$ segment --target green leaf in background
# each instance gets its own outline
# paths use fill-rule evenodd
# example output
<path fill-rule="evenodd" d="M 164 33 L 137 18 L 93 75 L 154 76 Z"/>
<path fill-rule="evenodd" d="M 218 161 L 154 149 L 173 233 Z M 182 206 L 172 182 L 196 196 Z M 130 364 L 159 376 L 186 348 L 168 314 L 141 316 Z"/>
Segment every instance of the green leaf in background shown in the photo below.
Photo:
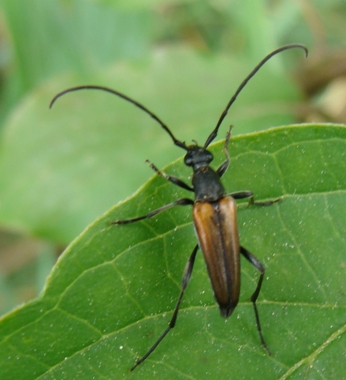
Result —
<path fill-rule="evenodd" d="M 193 139 L 204 141 L 216 123 L 221 113 L 243 78 L 254 68 L 248 60 L 223 56 L 208 59 L 184 49 L 166 49 L 153 55 L 146 65 L 118 64 L 108 70 L 91 77 L 65 77 L 33 92 L 13 113 L 6 126 L 0 159 L 0 220 L 25 232 L 61 243 L 68 243 L 99 215 L 136 190 L 152 173 L 144 164 L 145 159 L 150 159 L 160 168 L 181 154 L 164 131 L 147 115 L 130 104 L 109 94 L 89 91 L 69 94 L 57 102 L 52 110 L 48 110 L 48 103 L 56 93 L 66 88 L 80 84 L 98 84 L 114 88 L 136 99 L 153 111 L 168 125 L 179 139 L 189 142 Z M 234 134 L 247 132 L 293 122 L 292 114 L 301 96 L 285 72 L 276 65 L 262 68 L 240 95 L 225 122 L 235 124 Z M 287 53 L 274 58 L 278 64 Z M 220 130 L 220 138 L 224 137 L 227 126 Z"/>
<path fill-rule="evenodd" d="M 7 26 L 10 30 L 13 44 L 15 51 L 16 77 L 11 82 L 12 86 L 17 85 L 19 90 L 24 93 L 51 76 L 60 73 L 74 70 L 84 73 L 93 71 L 97 68 L 104 67 L 117 60 L 126 59 L 144 58 L 148 53 L 149 43 L 152 37 L 152 28 L 153 16 L 149 8 L 127 11 L 120 8 L 103 6 L 95 4 L 91 1 L 79 0 L 70 1 L 67 7 L 66 1 L 50 0 L 45 1 L 33 0 L 29 2 L 21 0 L 16 1 L 2 0 L 1 7 L 6 17 Z"/>
<path fill-rule="evenodd" d="M 110 226 L 110 221 L 144 214 L 187 193 L 156 175 L 130 199 L 112 209 L 86 229 L 69 247 L 59 260 L 49 278 L 42 296 L 4 317 L 0 325 L 0 363 L 2 379 L 117 379 L 122 378 L 199 379 L 208 378 L 267 379 L 342 379 L 346 370 L 346 326 L 345 322 L 346 304 L 345 282 L 346 254 L 346 127 L 333 125 L 306 125 L 293 127 L 284 127 L 233 138 L 230 145 L 231 166 L 223 181 L 229 191 L 249 189 L 254 192 L 258 200 L 283 196 L 283 201 L 270 207 L 247 207 L 245 203 L 240 203 L 238 218 L 242 244 L 260 259 L 266 267 L 266 276 L 258 304 L 265 338 L 273 354 L 270 358 L 260 345 L 251 303 L 247 300 L 256 285 L 258 274 L 248 263 L 243 262 L 241 302 L 230 319 L 220 318 L 218 308 L 213 298 L 202 255 L 198 255 L 192 278 L 182 305 L 177 325 L 162 342 L 151 356 L 130 375 L 129 369 L 138 357 L 144 354 L 166 327 L 178 297 L 183 269 L 196 240 L 193 232 L 190 209 L 177 207 L 150 220 L 123 226 Z M 167 168 L 167 172 L 185 178 L 189 173 L 180 160 Z M 212 147 L 216 155 L 215 166 L 222 160 L 222 142 Z"/>

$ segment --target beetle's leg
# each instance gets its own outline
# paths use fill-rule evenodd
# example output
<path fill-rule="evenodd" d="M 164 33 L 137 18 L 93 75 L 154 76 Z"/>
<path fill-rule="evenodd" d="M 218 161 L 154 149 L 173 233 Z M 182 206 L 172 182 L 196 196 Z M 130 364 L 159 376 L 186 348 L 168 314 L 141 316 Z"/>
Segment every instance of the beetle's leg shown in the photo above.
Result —
<path fill-rule="evenodd" d="M 226 135 L 225 142 L 223 150 L 226 157 L 226 159 L 219 167 L 216 171 L 220 178 L 225 172 L 226 172 L 229 166 L 230 162 L 230 158 L 228 148 L 231 135 L 231 131 L 233 127 L 232 125 L 231 125 Z"/>
<path fill-rule="evenodd" d="M 146 164 L 147 162 L 152 170 L 153 169 L 156 173 L 164 178 L 169 181 L 176 185 L 189 191 L 194 192 L 194 189 L 190 186 L 178 178 L 173 176 L 171 176 L 160 170 L 152 163 L 148 160 L 146 160 Z"/>
<path fill-rule="evenodd" d="M 282 198 L 281 197 L 276 199 L 263 202 L 254 201 L 254 194 L 250 191 L 242 191 L 238 192 L 232 193 L 230 195 L 235 199 L 240 199 L 249 198 L 249 202 L 248 203 L 249 205 L 264 206 L 269 206 L 273 204 L 282 200 Z"/>
<path fill-rule="evenodd" d="M 240 192 L 231 193 L 230 195 L 235 199 L 239 199 L 250 198 L 249 203 L 253 204 L 253 201 L 252 202 L 251 199 L 253 200 L 254 199 L 254 194 L 250 191 L 238 191 Z"/>
<path fill-rule="evenodd" d="M 190 199 L 186 198 L 182 198 L 182 199 L 177 200 L 152 211 L 145 215 L 125 220 L 120 220 L 110 223 L 118 225 L 122 224 L 128 224 L 136 222 L 141 220 L 150 218 L 172 207 L 177 206 L 193 205 L 194 201 Z"/>
<path fill-rule="evenodd" d="M 174 310 L 173 315 L 168 325 L 168 326 L 156 342 L 148 351 L 143 357 L 139 359 L 136 363 L 131 369 L 131 372 L 148 357 L 155 349 L 171 329 L 175 327 L 176 322 L 180 305 L 186 288 L 190 280 L 194 264 L 197 251 L 198 251 L 198 245 L 196 245 L 193 250 L 187 263 L 184 270 L 182 281 L 182 288 L 176 305 Z"/>
<path fill-rule="evenodd" d="M 264 276 L 265 270 L 264 266 L 261 263 L 258 259 L 247 250 L 243 247 L 241 245 L 240 250 L 241 254 L 261 273 L 260 277 L 255 290 L 250 299 L 251 300 L 253 304 L 256 321 L 257 328 L 260 338 L 263 347 L 265 348 L 269 355 L 271 355 L 271 353 L 264 339 L 262 332 L 261 327 L 258 310 L 257 308 L 256 301 L 260 292 Z"/>
<path fill-rule="evenodd" d="M 254 194 L 250 191 L 238 191 L 240 192 L 231 193 L 230 195 L 235 199 L 240 199 L 249 198 L 248 204 L 251 205 L 253 205 L 255 203 L 254 200 Z"/>

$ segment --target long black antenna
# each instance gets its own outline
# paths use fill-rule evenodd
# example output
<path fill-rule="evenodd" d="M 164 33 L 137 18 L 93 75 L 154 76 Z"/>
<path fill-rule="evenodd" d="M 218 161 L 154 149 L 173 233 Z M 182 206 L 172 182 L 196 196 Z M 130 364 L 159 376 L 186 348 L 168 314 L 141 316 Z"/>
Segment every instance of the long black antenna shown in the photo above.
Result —
<path fill-rule="evenodd" d="M 156 115 L 140 103 L 122 93 L 107 87 L 95 85 L 84 85 L 82 86 L 72 87 L 58 93 L 51 101 L 49 108 L 52 108 L 57 99 L 68 93 L 81 90 L 88 90 L 88 89 L 105 91 L 117 96 L 131 103 L 151 116 L 154 120 L 158 122 L 161 126 L 171 137 L 175 145 L 185 150 L 189 150 L 185 143 L 177 139 L 173 134 L 165 123 Z M 207 148 L 217 135 L 220 126 L 232 105 L 241 91 L 247 83 L 267 61 L 275 55 L 285 50 L 296 48 L 304 49 L 307 57 L 308 51 L 306 47 L 300 44 L 292 44 L 290 45 L 286 45 L 273 51 L 264 58 L 259 63 L 246 78 L 242 82 L 222 113 L 218 121 L 216 126 L 207 139 L 203 148 Z"/>
<path fill-rule="evenodd" d="M 175 145 L 182 148 L 186 151 L 188 149 L 185 143 L 175 138 L 175 137 L 166 124 L 161 121 L 161 119 L 143 105 L 131 98 L 119 92 L 114 90 L 107 87 L 94 85 L 85 85 L 69 88 L 55 95 L 50 104 L 48 108 L 52 108 L 57 99 L 66 94 L 72 92 L 76 91 L 89 89 L 105 91 L 117 96 L 133 104 L 137 107 L 141 109 L 152 117 L 156 121 L 160 124 L 163 129 L 169 134 L 173 141 Z"/>
<path fill-rule="evenodd" d="M 257 72 L 267 61 L 275 55 L 285 50 L 295 48 L 299 48 L 304 50 L 307 58 L 308 54 L 308 51 L 306 47 L 300 44 L 289 44 L 291 45 L 286 45 L 279 48 L 273 51 L 261 60 L 259 63 L 243 81 L 238 88 L 228 103 L 226 107 L 222 113 L 218 121 L 216 126 L 207 139 L 204 145 L 204 148 L 207 148 L 217 135 L 220 126 L 228 112 L 231 106 L 235 101 L 241 90 L 245 87 L 247 83 Z"/>

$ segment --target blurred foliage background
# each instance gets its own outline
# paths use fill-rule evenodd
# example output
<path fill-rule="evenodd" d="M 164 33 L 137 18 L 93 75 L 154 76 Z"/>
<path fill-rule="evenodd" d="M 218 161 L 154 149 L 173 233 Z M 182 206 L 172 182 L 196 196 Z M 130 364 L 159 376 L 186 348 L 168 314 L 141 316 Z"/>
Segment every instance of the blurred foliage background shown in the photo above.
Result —
<path fill-rule="evenodd" d="M 68 94 L 48 110 L 49 102 L 56 93 L 68 87 L 84 84 L 96 84 L 112 87 L 143 103 L 169 125 L 178 138 L 189 142 L 193 139 L 203 142 L 241 81 L 262 58 L 273 49 L 288 43 L 302 43 L 309 48 L 309 59 L 300 51 L 286 52 L 269 62 L 244 90 L 231 111 L 226 123 L 235 125 L 234 135 L 295 122 L 346 122 L 346 0 L 242 0 L 146 0 L 31 0 L 0 0 L 0 125 L 1 131 L 0 172 L 0 314 L 37 295 L 42 289 L 46 277 L 62 249 L 91 222 L 116 203 L 129 196 L 154 173 L 143 162 L 148 158 L 161 167 L 183 154 L 176 149 L 169 138 L 147 115 L 121 100 L 106 94 L 86 92 Z M 224 138 L 225 126 L 218 137 Z"/>

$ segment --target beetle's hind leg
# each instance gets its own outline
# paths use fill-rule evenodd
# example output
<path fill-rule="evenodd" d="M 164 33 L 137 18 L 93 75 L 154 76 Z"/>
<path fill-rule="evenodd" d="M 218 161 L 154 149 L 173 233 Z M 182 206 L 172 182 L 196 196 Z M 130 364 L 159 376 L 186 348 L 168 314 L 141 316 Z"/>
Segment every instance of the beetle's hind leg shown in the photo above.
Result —
<path fill-rule="evenodd" d="M 163 339 L 168 333 L 171 329 L 175 327 L 176 322 L 180 305 L 185 291 L 190 280 L 195 260 L 196 254 L 198 250 L 198 245 L 196 245 L 193 250 L 187 263 L 184 270 L 182 281 L 182 288 L 176 305 L 174 310 L 173 315 L 168 325 L 168 326 L 155 343 L 142 358 L 139 359 L 131 369 L 131 372 L 148 357 L 156 348 Z"/>
<path fill-rule="evenodd" d="M 245 248 L 241 246 L 240 249 L 241 254 L 261 273 L 255 290 L 250 299 L 253 305 L 256 321 L 257 328 L 260 338 L 263 347 L 265 348 L 269 355 L 271 355 L 271 353 L 264 339 L 261 327 L 259 315 L 256 303 L 258 297 L 260 292 L 265 272 L 265 268 L 264 267 L 259 260 L 246 249 Z"/>

